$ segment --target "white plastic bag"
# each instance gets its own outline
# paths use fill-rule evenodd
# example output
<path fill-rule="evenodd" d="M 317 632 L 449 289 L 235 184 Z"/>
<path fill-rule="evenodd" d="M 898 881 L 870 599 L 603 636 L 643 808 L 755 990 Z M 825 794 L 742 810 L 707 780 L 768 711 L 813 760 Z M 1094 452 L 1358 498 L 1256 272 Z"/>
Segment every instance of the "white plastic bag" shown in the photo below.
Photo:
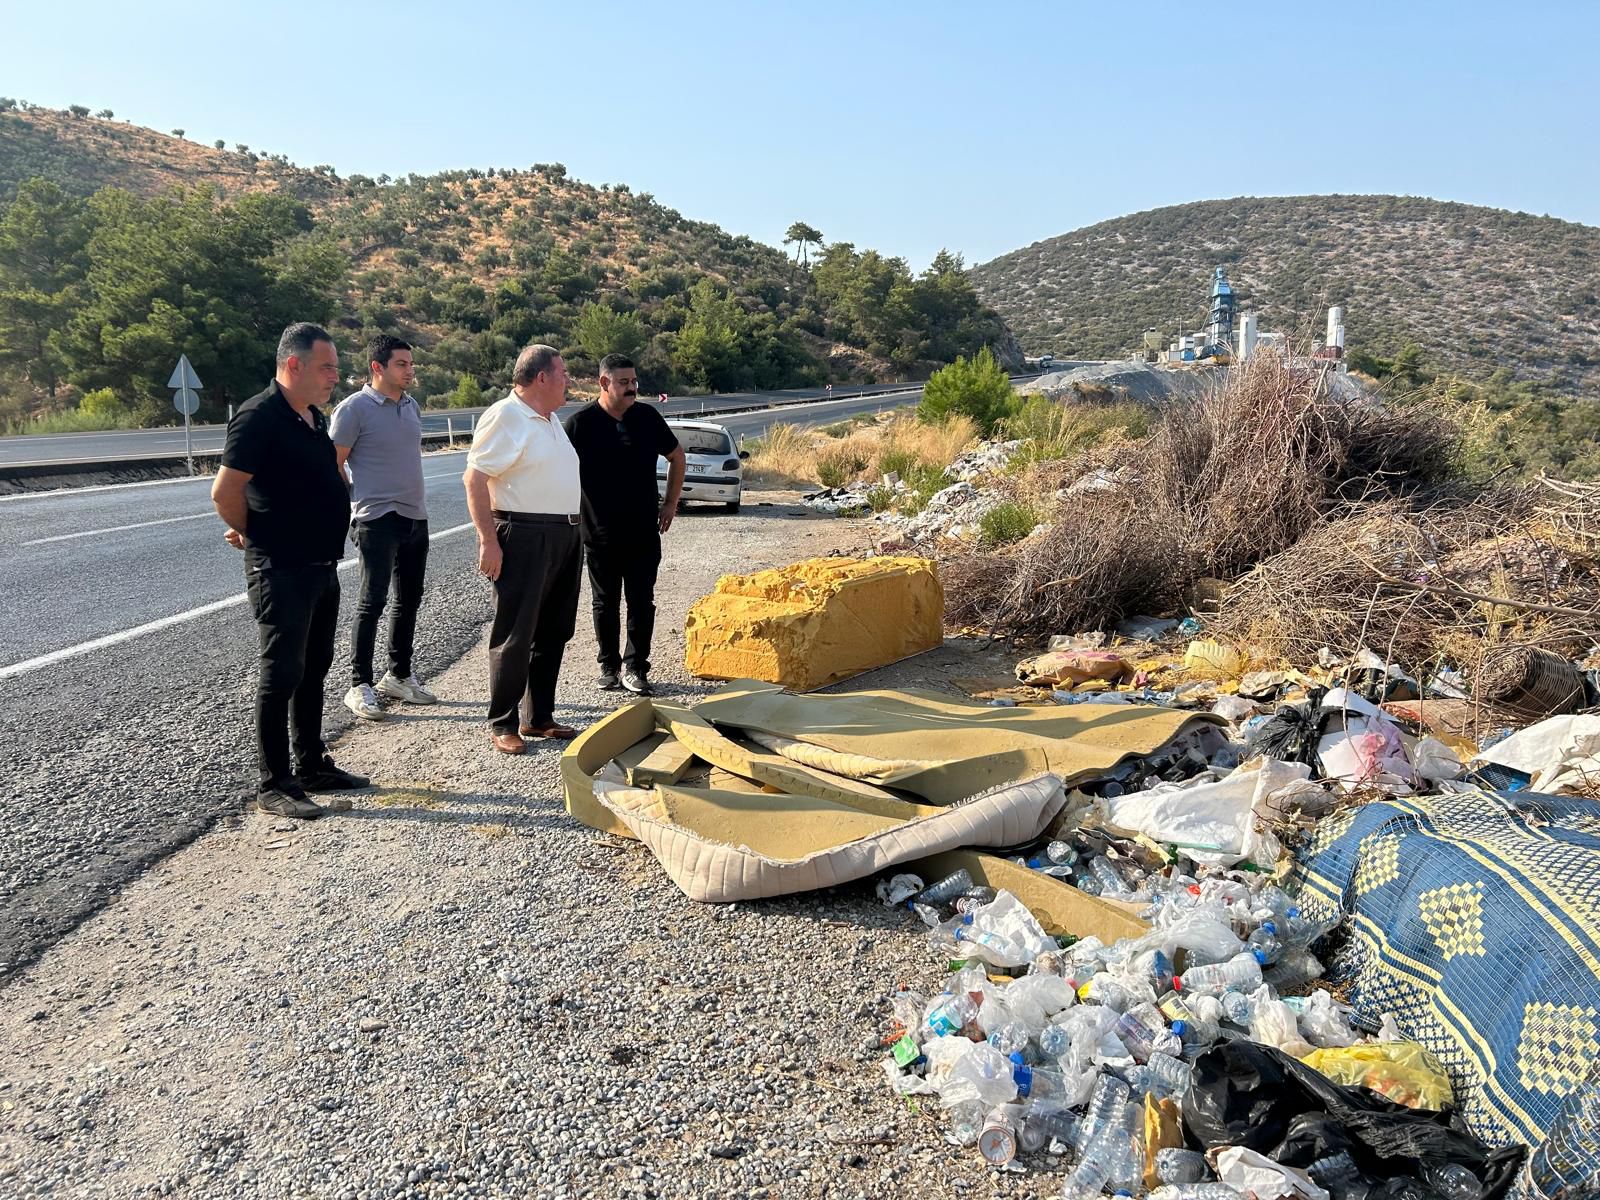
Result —
<path fill-rule="evenodd" d="M 1259 1152 L 1239 1147 L 1228 1147 L 1213 1152 L 1211 1156 L 1219 1179 L 1241 1193 L 1269 1200 L 1273 1198 L 1300 1198 L 1304 1200 L 1331 1200 L 1329 1193 L 1320 1187 L 1304 1171 L 1279 1164 Z"/>
<path fill-rule="evenodd" d="M 1330 993 L 1319 987 L 1311 993 L 1306 1009 L 1299 1022 L 1300 1027 L 1305 1036 L 1318 1047 L 1346 1047 L 1355 1043 L 1356 1037 L 1343 1013 L 1336 1005 Z"/>
<path fill-rule="evenodd" d="M 1295 1013 L 1288 1005 L 1272 997 L 1271 990 L 1264 984 L 1251 995 L 1250 1034 L 1252 1040 L 1277 1048 L 1296 1058 L 1312 1053 L 1315 1047 L 1308 1043 L 1301 1034 Z"/>
<path fill-rule="evenodd" d="M 1187 856 L 1199 863 L 1228 868 L 1247 858 L 1264 868 L 1274 866 L 1281 849 L 1274 838 L 1256 830 L 1255 810 L 1266 805 L 1269 797 L 1292 783 L 1306 779 L 1310 773 L 1308 765 L 1260 758 L 1248 761 L 1224 779 L 1192 786 L 1166 785 L 1113 798 L 1108 802 L 1110 824 L 1183 847 Z"/>
<path fill-rule="evenodd" d="M 946 1108 L 978 1099 L 988 1108 L 1014 1099 L 1018 1093 L 1010 1060 L 989 1043 L 969 1043 L 970 1049 L 956 1060 L 939 1088 L 941 1103 Z"/>
<path fill-rule="evenodd" d="M 975 911 L 970 924 L 956 930 L 961 947 L 969 947 L 974 955 L 998 966 L 1014 967 L 1030 963 L 1038 954 L 1058 948 L 1055 940 L 1047 934 L 1028 908 L 1010 892 L 1000 891 L 994 900 Z"/>

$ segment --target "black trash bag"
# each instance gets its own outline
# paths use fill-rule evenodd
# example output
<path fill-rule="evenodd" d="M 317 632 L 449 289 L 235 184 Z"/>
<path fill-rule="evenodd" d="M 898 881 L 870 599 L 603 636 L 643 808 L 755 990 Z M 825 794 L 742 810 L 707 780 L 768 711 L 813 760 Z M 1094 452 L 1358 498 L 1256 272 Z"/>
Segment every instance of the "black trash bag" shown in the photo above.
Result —
<path fill-rule="evenodd" d="M 1465 1130 L 1456 1114 L 1409 1109 L 1364 1088 L 1342 1086 L 1277 1049 L 1247 1041 L 1232 1041 L 1215 1045 L 1194 1060 L 1190 1086 L 1181 1102 L 1186 1135 L 1199 1149 L 1232 1144 L 1253 1149 L 1287 1165 L 1308 1166 L 1301 1158 L 1320 1144 L 1334 1141 L 1333 1126 L 1342 1130 L 1353 1159 L 1374 1186 L 1413 1178 L 1420 1162 L 1455 1162 L 1468 1168 L 1483 1184 L 1482 1200 L 1493 1200 L 1509 1190 L 1527 1148 L 1520 1146 L 1492 1149 Z M 1389 1200 L 1426 1196 L 1433 1190 L 1421 1184 L 1417 1190 L 1373 1191 Z"/>
<path fill-rule="evenodd" d="M 1316 770 L 1318 766 L 1316 749 L 1320 736 L 1322 689 L 1316 689 L 1304 706 L 1282 705 L 1274 715 L 1255 730 L 1248 743 L 1249 756 L 1264 755 L 1280 761 L 1304 763 Z"/>

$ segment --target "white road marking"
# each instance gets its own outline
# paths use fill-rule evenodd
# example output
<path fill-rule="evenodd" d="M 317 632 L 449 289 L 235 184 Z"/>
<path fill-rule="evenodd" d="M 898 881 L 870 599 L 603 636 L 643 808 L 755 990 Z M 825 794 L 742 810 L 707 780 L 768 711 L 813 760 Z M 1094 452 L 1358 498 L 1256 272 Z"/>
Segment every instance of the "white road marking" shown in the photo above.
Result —
<path fill-rule="evenodd" d="M 209 487 L 212 479 L 208 476 L 152 480 L 110 485 L 97 485 L 80 488 L 64 488 L 34 492 L 23 492 L 0 495 L 0 503 L 24 500 L 56 499 L 92 493 L 177 484 L 205 483 Z"/>
<path fill-rule="evenodd" d="M 248 597 L 241 593 L 179 613 L 160 618 L 132 628 L 113 633 L 0 668 L 0 680 L 16 677 L 90 652 L 136 639 L 141 636 L 245 603 Z M 430 541 L 436 541 L 473 528 L 470 521 L 430 535 Z M 344 571 L 357 566 L 360 559 L 352 558 L 339 562 L 337 570 Z"/>
<path fill-rule="evenodd" d="M 97 535 L 199 519 L 206 517 L 217 517 L 214 512 L 195 514 L 154 520 L 118 526 L 40 538 L 22 542 L 21 545 L 28 546 L 59 542 Z"/>

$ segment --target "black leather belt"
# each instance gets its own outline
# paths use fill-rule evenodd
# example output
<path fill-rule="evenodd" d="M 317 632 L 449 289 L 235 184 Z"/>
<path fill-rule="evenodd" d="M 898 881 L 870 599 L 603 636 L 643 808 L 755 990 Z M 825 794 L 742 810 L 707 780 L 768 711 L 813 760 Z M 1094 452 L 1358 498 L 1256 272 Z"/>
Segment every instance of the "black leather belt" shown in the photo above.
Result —
<path fill-rule="evenodd" d="M 580 520 L 579 513 L 564 514 L 528 513 L 500 510 L 492 510 L 493 519 L 522 524 L 548 524 L 577 526 Z"/>

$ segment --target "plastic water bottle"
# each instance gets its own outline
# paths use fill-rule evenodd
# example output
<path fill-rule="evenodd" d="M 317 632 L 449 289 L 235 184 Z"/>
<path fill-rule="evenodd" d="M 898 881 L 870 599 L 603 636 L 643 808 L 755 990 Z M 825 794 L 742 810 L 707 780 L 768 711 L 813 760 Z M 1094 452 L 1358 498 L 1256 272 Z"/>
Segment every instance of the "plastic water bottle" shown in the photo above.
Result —
<path fill-rule="evenodd" d="M 1025 1150 L 1032 1152 L 1045 1147 L 1051 1140 L 1070 1145 L 1077 1141 L 1080 1125 L 1079 1119 L 1066 1108 L 1053 1109 L 1034 1109 L 1025 1118 L 1021 1135 L 1021 1142 Z"/>
<path fill-rule="evenodd" d="M 1066 1181 L 1062 1195 L 1067 1200 L 1095 1200 L 1109 1183 L 1121 1182 L 1119 1178 L 1136 1169 L 1131 1161 L 1133 1144 L 1121 1113 L 1098 1132 L 1083 1149 L 1078 1162 Z"/>
<path fill-rule="evenodd" d="M 1091 873 L 1101 885 L 1103 895 L 1108 895 L 1118 898 L 1131 894 L 1131 890 L 1121 875 L 1105 856 L 1096 856 L 1089 861 L 1088 868 Z"/>
<path fill-rule="evenodd" d="M 1341 1192 L 1347 1188 L 1362 1183 L 1361 1171 L 1348 1151 L 1341 1151 L 1314 1161 L 1305 1169 L 1313 1181 L 1326 1190 Z"/>
<path fill-rule="evenodd" d="M 1342 922 L 1342 915 L 1338 914 L 1319 920 L 1299 915 L 1298 910 L 1286 920 L 1284 939 L 1289 946 L 1308 947 L 1334 930 Z"/>
<path fill-rule="evenodd" d="M 1081 1149 L 1087 1147 L 1099 1131 L 1114 1120 L 1120 1120 L 1129 1100 L 1130 1092 L 1126 1083 L 1108 1074 L 1102 1074 L 1096 1080 L 1087 1105 L 1085 1115 L 1080 1125 L 1080 1132 L 1077 1144 Z"/>
<path fill-rule="evenodd" d="M 1265 965 L 1277 962 L 1285 949 L 1284 939 L 1279 936 L 1279 928 L 1274 920 L 1266 920 L 1248 938 L 1248 946 L 1258 953 L 1261 963 Z"/>
<path fill-rule="evenodd" d="M 1435 1191 L 1448 1200 L 1478 1200 L 1483 1191 L 1483 1184 L 1470 1170 L 1461 1164 L 1445 1162 L 1434 1164 L 1424 1164 L 1420 1170 L 1421 1177 Z"/>
<path fill-rule="evenodd" d="M 986 1119 L 986 1110 L 982 1101 L 974 1099 L 952 1107 L 949 1112 L 947 1138 L 957 1146 L 971 1146 L 977 1141 Z"/>
<path fill-rule="evenodd" d="M 1170 1094 L 1180 1095 L 1188 1090 L 1193 1075 L 1190 1066 L 1175 1056 L 1159 1051 L 1151 1052 L 1144 1066 L 1146 1079 L 1159 1085 L 1160 1089 Z"/>
<path fill-rule="evenodd" d="M 947 907 L 964 892 L 973 887 L 973 881 L 968 870 L 963 867 L 924 889 L 915 899 L 924 904 Z"/>
<path fill-rule="evenodd" d="M 1099 971 L 1078 989 L 1078 998 L 1083 1001 L 1099 1004 L 1119 1012 L 1125 1012 L 1134 1002 L 1133 996 L 1126 987 L 1109 974 Z"/>
<path fill-rule="evenodd" d="M 1148 1200 L 1240 1200 L 1242 1193 L 1224 1183 L 1213 1181 L 1163 1185 L 1150 1192 Z"/>
<path fill-rule="evenodd" d="M 1262 977 L 1280 991 L 1296 988 L 1320 978 L 1323 973 L 1323 966 L 1320 960 L 1304 946 L 1287 948 L 1276 964 Z"/>
<path fill-rule="evenodd" d="M 1027 866 L 1031 869 L 1043 874 L 1058 878 L 1065 878 L 1073 874 L 1073 865 L 1069 863 L 1054 863 L 1044 856 L 1037 855 L 1027 859 Z"/>
<path fill-rule="evenodd" d="M 1217 1041 L 1220 1031 L 1216 1022 L 1198 1015 L 1193 1006 L 1175 992 L 1169 992 L 1159 1000 L 1158 1006 L 1162 1014 L 1176 1027 L 1180 1021 L 1183 1025 L 1181 1036 L 1184 1046 L 1205 1047 Z"/>
<path fill-rule="evenodd" d="M 1052 1060 L 1060 1058 L 1070 1050 L 1071 1036 L 1068 1030 L 1061 1025 L 1053 1024 L 1045 1027 L 1038 1036 L 1038 1043 L 1040 1051 L 1044 1056 Z"/>
<path fill-rule="evenodd" d="M 1097 878 L 1090 876 L 1078 876 L 1074 882 L 1078 889 L 1088 895 L 1099 897 L 1103 894 L 1103 889 Z"/>
<path fill-rule="evenodd" d="M 1025 1099 L 1040 1099 L 1053 1100 L 1063 1098 L 1067 1093 L 1065 1077 L 1059 1068 L 1048 1066 L 1029 1066 L 1020 1052 L 1011 1053 L 1013 1079 L 1017 1086 L 1019 1096 Z"/>
<path fill-rule="evenodd" d="M 1113 1031 L 1136 1060 L 1145 1064 L 1153 1053 L 1162 1053 L 1174 1056 L 1180 1054 L 1182 1049 L 1181 1036 L 1164 1028 L 1158 1033 L 1131 1012 L 1120 1016 Z"/>
<path fill-rule="evenodd" d="M 1247 950 L 1222 963 L 1201 965 L 1188 970 L 1180 977 L 1174 979 L 1174 989 L 1180 993 L 1189 992 L 1214 994 L 1229 991 L 1253 991 L 1262 984 L 1261 960 L 1254 953 Z"/>
<path fill-rule="evenodd" d="M 1031 1039 L 1027 1026 L 1019 1022 L 1007 1022 L 990 1031 L 987 1041 L 1001 1053 L 1007 1056 L 1020 1055 L 1027 1047 Z"/>
<path fill-rule="evenodd" d="M 926 1028 L 935 1036 L 948 1036 L 958 1034 L 970 1022 L 976 1019 L 978 1006 L 967 993 L 941 996 L 930 1009 L 925 1019 Z"/>
<path fill-rule="evenodd" d="M 1154 1165 L 1157 1176 L 1163 1184 L 1189 1184 L 1204 1181 L 1209 1173 L 1207 1161 L 1201 1153 L 1189 1149 L 1168 1147 L 1157 1150 L 1154 1156 Z"/>

